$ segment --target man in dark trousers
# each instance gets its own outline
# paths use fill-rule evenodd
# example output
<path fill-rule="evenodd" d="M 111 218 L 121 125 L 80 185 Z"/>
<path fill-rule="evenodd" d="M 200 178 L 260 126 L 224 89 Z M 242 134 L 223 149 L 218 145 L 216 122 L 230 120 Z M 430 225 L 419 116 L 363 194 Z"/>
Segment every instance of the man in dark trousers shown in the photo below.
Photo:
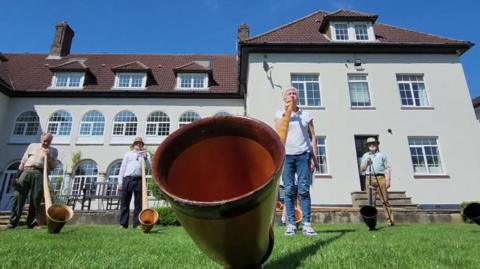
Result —
<path fill-rule="evenodd" d="M 19 223 L 25 202 L 29 193 L 30 193 L 30 201 L 27 219 L 27 227 L 36 229 L 40 227 L 38 223 L 38 218 L 40 211 L 40 206 L 43 195 L 43 180 L 44 158 L 47 154 L 47 162 L 49 171 L 55 168 L 57 164 L 58 150 L 50 146 L 53 139 L 52 134 L 48 133 L 41 134 L 41 142 L 30 144 L 24 154 L 18 169 L 18 174 L 20 176 L 15 179 L 15 189 L 12 202 L 12 208 L 10 222 L 6 227 L 13 230 Z"/>
<path fill-rule="evenodd" d="M 126 153 L 123 159 L 120 170 L 119 177 L 118 189 L 122 191 L 120 224 L 122 228 L 128 228 L 130 209 L 130 205 L 133 193 L 135 195 L 134 204 L 133 227 L 137 228 L 140 224 L 138 216 L 142 209 L 142 179 L 141 160 L 143 159 L 147 168 L 150 164 L 150 156 L 144 149 L 144 144 L 141 137 L 136 137 L 132 146 L 132 150 Z"/>

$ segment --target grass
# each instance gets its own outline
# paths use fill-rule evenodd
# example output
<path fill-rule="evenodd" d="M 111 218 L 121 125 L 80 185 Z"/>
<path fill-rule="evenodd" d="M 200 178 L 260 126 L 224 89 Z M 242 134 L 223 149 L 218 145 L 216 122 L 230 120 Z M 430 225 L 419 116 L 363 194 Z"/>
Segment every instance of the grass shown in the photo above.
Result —
<path fill-rule="evenodd" d="M 265 265 L 264 269 L 277 268 L 287 269 L 292 268 L 430 268 L 478 268 L 480 261 L 480 225 L 400 225 L 388 228 L 381 226 L 379 231 L 368 232 L 365 225 L 319 225 L 315 227 L 319 234 L 316 238 L 308 238 L 300 234 L 293 237 L 283 237 L 283 228 L 275 227 L 276 239 L 273 254 Z M 66 226 L 59 235 L 50 235 L 44 230 L 30 230 L 22 228 L 0 232 L 0 268 L 192 268 L 222 268 L 212 262 L 197 249 L 182 227 L 155 227 L 152 234 L 144 234 L 139 230 L 122 230 L 113 226 Z"/>

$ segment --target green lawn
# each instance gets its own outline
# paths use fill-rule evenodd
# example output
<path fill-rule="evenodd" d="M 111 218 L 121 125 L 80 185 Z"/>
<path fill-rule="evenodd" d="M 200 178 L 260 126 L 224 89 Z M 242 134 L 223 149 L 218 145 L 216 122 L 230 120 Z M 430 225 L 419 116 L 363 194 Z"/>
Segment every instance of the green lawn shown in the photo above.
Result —
<path fill-rule="evenodd" d="M 466 225 L 399 225 L 395 227 L 381 227 L 380 231 L 368 232 L 365 225 L 320 225 L 315 227 L 320 234 L 314 238 L 308 238 L 300 234 L 293 237 L 283 237 L 283 227 L 276 228 L 276 241 L 274 251 L 264 268 L 415 268 L 480 268 L 480 226 L 471 224 Z M 220 268 L 203 255 L 196 247 L 181 227 L 158 227 L 150 234 L 144 234 L 139 230 L 124 230 L 111 226 L 66 226 L 59 235 L 50 235 L 44 230 L 30 230 L 22 228 L 0 232 L 0 268 L 184 268 Z"/>

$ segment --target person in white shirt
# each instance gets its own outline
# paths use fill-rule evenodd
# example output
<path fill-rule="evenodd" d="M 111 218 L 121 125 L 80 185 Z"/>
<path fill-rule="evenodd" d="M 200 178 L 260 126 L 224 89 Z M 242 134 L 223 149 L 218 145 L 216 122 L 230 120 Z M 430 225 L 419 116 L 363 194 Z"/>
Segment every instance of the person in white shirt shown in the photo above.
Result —
<path fill-rule="evenodd" d="M 277 111 L 275 119 L 276 128 L 278 130 L 286 109 L 288 103 L 293 102 L 293 111 L 291 115 L 285 147 L 286 154 L 283 175 L 283 183 L 285 190 L 285 204 L 287 215 L 288 223 L 285 235 L 290 236 L 296 234 L 295 215 L 295 202 L 297 198 L 295 195 L 295 189 L 297 189 L 303 215 L 303 233 L 308 236 L 314 236 L 316 233 L 311 226 L 311 207 L 310 188 L 312 181 L 312 173 L 317 165 L 316 152 L 316 138 L 314 130 L 313 119 L 312 115 L 307 111 L 301 110 L 297 105 L 298 96 L 296 88 L 290 87 L 284 91 L 284 99 L 285 109 Z M 297 188 L 295 185 L 295 176 L 297 176 Z"/>
<path fill-rule="evenodd" d="M 140 224 L 138 216 L 142 209 L 141 200 L 142 202 L 142 179 L 141 160 L 144 159 L 146 167 L 150 165 L 150 155 L 144 149 L 144 144 L 141 137 L 136 137 L 132 146 L 132 150 L 126 153 L 121 164 L 119 176 L 118 189 L 122 191 L 121 206 L 120 224 L 122 228 L 128 228 L 131 200 L 133 195 L 135 196 L 134 201 L 133 228 L 137 228 Z"/>

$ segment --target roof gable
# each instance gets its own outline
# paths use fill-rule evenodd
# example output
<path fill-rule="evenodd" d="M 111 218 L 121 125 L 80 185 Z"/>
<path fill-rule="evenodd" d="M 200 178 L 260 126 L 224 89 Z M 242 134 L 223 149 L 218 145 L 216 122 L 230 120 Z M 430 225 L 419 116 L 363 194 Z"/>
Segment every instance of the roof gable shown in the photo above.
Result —
<path fill-rule="evenodd" d="M 84 61 L 86 60 L 82 60 L 72 59 L 73 60 L 68 60 L 67 62 L 52 66 L 49 69 L 54 72 L 65 71 L 63 72 L 76 71 L 84 71 L 88 70 L 88 68 L 85 64 Z"/>
<path fill-rule="evenodd" d="M 210 63 L 209 61 L 201 61 L 203 62 L 197 61 L 191 61 L 191 62 L 178 66 L 174 68 L 175 73 L 188 72 L 193 72 L 197 73 L 199 72 L 204 73 L 211 72 Z"/>
<path fill-rule="evenodd" d="M 110 69 L 115 72 L 126 71 L 141 71 L 145 72 L 150 70 L 150 68 L 141 62 L 139 61 L 135 61 L 115 66 Z"/>

